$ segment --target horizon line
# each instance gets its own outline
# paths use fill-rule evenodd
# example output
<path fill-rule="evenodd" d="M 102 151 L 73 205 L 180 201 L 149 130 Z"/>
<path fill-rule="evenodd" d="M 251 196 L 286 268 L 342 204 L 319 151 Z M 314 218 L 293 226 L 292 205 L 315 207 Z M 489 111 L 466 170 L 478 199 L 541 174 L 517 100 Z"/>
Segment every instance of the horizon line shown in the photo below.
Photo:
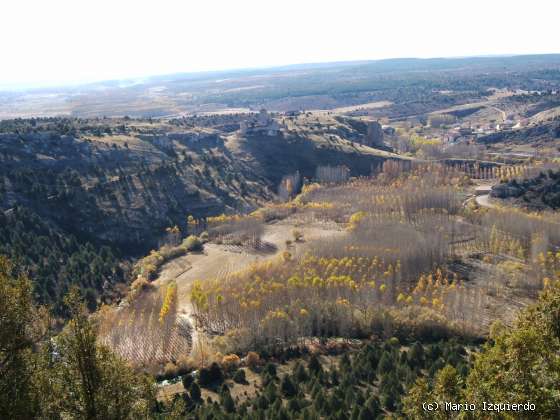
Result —
<path fill-rule="evenodd" d="M 26 92 L 36 90 L 68 89 L 106 83 L 127 82 L 134 82 L 138 84 L 142 83 L 142 79 L 148 79 L 158 77 L 169 77 L 183 75 L 198 75 L 228 73 L 250 71 L 282 69 L 289 69 L 290 67 L 305 66 L 357 64 L 399 60 L 454 60 L 484 58 L 504 58 L 560 55 L 560 52 L 548 52 L 546 53 L 536 53 L 482 54 L 455 56 L 442 56 L 420 57 L 409 56 L 391 57 L 372 59 L 341 60 L 304 62 L 269 65 L 260 65 L 244 67 L 225 67 L 217 69 L 195 70 L 180 70 L 171 72 L 153 73 L 143 75 L 108 78 L 93 79 L 80 81 L 70 81 L 66 82 L 54 81 L 18 82 L 4 84 L 0 83 L 0 93 L 7 93 Z"/>

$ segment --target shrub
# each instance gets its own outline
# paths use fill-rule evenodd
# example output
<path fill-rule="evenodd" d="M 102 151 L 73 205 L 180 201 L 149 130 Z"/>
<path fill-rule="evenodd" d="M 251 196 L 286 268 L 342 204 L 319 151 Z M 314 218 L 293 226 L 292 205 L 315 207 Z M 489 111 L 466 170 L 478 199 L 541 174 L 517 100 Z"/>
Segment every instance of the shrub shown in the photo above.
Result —
<path fill-rule="evenodd" d="M 270 362 L 266 364 L 263 370 L 263 374 L 267 374 L 271 376 L 271 377 L 275 377 L 277 373 L 276 365 L 274 365 L 274 364 Z"/>
<path fill-rule="evenodd" d="M 224 379 L 223 371 L 219 364 L 213 362 L 209 368 L 202 368 L 199 373 L 199 382 L 200 386 L 204 387 L 208 387 L 214 385 L 222 383 Z"/>
<path fill-rule="evenodd" d="M 190 389 L 190 388 L 194 381 L 192 374 L 188 373 L 183 376 L 182 381 L 183 386 L 186 390 Z"/>
<path fill-rule="evenodd" d="M 225 356 L 224 356 L 221 361 L 222 368 L 226 371 L 230 371 L 235 369 L 239 366 L 240 360 L 240 358 L 235 354 L 230 354 Z"/>
<path fill-rule="evenodd" d="M 256 369 L 260 363 L 260 357 L 258 353 L 251 351 L 247 353 L 246 359 L 246 363 L 248 367 L 252 370 Z"/>
<path fill-rule="evenodd" d="M 130 288 L 131 290 L 129 296 L 129 300 L 132 300 L 143 292 L 149 289 L 153 288 L 153 286 L 146 278 L 138 276 L 137 279 L 132 282 Z"/>
<path fill-rule="evenodd" d="M 203 249 L 203 244 L 199 238 L 195 235 L 191 235 L 185 239 L 182 244 L 182 248 L 183 247 L 188 251 L 195 252 L 202 251 Z"/>
<path fill-rule="evenodd" d="M 200 388 L 196 382 L 194 382 L 191 384 L 190 391 L 190 396 L 192 400 L 196 402 L 201 400 L 201 392 Z"/>
<path fill-rule="evenodd" d="M 241 384 L 245 384 L 247 383 L 245 371 L 244 369 L 238 369 L 235 373 L 233 377 L 234 382 Z"/>
<path fill-rule="evenodd" d="M 164 377 L 169 378 L 173 378 L 177 376 L 178 374 L 178 368 L 173 362 L 169 362 L 165 365 L 164 370 Z"/>
<path fill-rule="evenodd" d="M 182 375 L 184 375 L 192 371 L 193 369 L 194 364 L 191 358 L 187 355 L 183 355 L 178 358 L 178 359 L 176 363 L 178 368 L 178 373 Z"/>

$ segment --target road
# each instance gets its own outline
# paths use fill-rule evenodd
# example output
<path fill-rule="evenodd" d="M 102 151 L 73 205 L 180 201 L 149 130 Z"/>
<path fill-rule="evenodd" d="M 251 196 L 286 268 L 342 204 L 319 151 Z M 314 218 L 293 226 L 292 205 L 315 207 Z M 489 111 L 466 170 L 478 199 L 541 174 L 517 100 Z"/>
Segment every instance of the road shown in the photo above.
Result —
<path fill-rule="evenodd" d="M 495 204 L 491 203 L 489 194 L 483 194 L 485 195 L 480 195 L 475 197 L 475 200 L 478 205 L 482 207 L 489 208 L 495 208 L 496 206 Z"/>

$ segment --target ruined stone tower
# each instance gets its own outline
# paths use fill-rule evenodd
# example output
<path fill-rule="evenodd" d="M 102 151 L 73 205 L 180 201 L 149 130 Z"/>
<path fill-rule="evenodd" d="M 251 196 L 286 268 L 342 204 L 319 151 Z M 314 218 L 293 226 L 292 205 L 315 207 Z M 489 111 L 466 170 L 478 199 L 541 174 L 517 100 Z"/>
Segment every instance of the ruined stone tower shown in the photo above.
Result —
<path fill-rule="evenodd" d="M 365 140 L 365 144 L 372 147 L 382 146 L 385 144 L 383 143 L 384 135 L 383 130 L 380 123 L 376 121 L 369 121 L 367 124 L 367 132 Z"/>

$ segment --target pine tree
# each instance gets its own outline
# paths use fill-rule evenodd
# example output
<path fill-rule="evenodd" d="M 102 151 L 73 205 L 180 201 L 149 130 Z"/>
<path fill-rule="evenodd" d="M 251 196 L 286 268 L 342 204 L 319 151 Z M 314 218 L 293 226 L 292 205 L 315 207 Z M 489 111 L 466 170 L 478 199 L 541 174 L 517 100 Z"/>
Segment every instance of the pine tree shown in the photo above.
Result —
<path fill-rule="evenodd" d="M 408 353 L 408 362 L 411 367 L 418 368 L 422 368 L 424 365 L 424 351 L 423 347 L 419 342 L 415 342 L 410 349 Z"/>
<path fill-rule="evenodd" d="M 14 275 L 14 266 L 6 259 L 0 256 L 0 418 L 33 418 L 38 410 L 35 403 L 36 398 L 32 388 L 32 380 L 33 358 L 31 352 L 33 346 L 41 337 L 48 326 L 48 318 L 43 310 L 37 308 L 33 303 L 31 282 L 27 277 L 20 275 Z"/>
<path fill-rule="evenodd" d="M 385 351 L 382 355 L 378 365 L 378 373 L 381 375 L 385 374 L 393 370 L 394 366 L 392 358 L 389 352 Z"/>
<path fill-rule="evenodd" d="M 190 396 L 193 401 L 193 402 L 197 403 L 201 401 L 201 390 L 199 386 L 196 382 L 193 382 L 190 387 Z"/>
<path fill-rule="evenodd" d="M 222 406 L 227 413 L 231 413 L 235 412 L 235 403 L 229 391 L 229 387 L 228 389 L 225 385 L 225 383 L 220 394 L 220 402 Z"/>
<path fill-rule="evenodd" d="M 308 380 L 308 376 L 305 367 L 302 363 L 298 362 L 294 370 L 294 377 L 298 383 L 306 382 Z"/>
<path fill-rule="evenodd" d="M 360 416 L 360 408 L 359 406 L 355 404 L 353 407 L 350 418 L 350 420 L 359 420 Z"/>
<path fill-rule="evenodd" d="M 188 373 L 184 375 L 182 379 L 182 382 L 184 389 L 188 390 L 194 381 L 192 374 Z"/>
<path fill-rule="evenodd" d="M 376 396 L 372 395 L 366 400 L 365 405 L 365 406 L 370 414 L 371 413 L 372 417 L 370 418 L 376 418 L 379 413 L 380 415 L 381 411 L 380 404 L 378 399 Z"/>
<path fill-rule="evenodd" d="M 318 413 L 322 413 L 325 408 L 327 404 L 327 402 L 323 390 L 321 389 L 317 394 L 314 399 L 313 405 L 315 409 Z"/>
<path fill-rule="evenodd" d="M 115 355 L 107 348 L 97 344 L 96 331 L 77 289 L 73 289 L 65 299 L 71 319 L 61 334 L 56 338 L 54 349 L 58 355 L 53 362 L 49 349 L 45 349 L 40 368 L 37 373 L 37 382 L 51 391 L 42 396 L 41 406 L 44 411 L 43 417 L 64 414 L 86 419 L 111 418 L 122 418 L 126 415 L 142 417 L 149 413 L 155 401 L 155 388 L 152 380 L 145 376 L 136 374 L 126 363 Z"/>
<path fill-rule="evenodd" d="M 282 392 L 285 397 L 290 398 L 296 395 L 298 391 L 298 390 L 296 386 L 289 375 L 287 375 L 287 374 L 283 376 L 281 383 L 281 388 Z"/>
<path fill-rule="evenodd" d="M 311 373 L 315 375 L 320 374 L 318 373 L 322 371 L 322 367 L 320 362 L 317 356 L 313 354 L 310 358 L 308 365 L 308 368 Z"/>

